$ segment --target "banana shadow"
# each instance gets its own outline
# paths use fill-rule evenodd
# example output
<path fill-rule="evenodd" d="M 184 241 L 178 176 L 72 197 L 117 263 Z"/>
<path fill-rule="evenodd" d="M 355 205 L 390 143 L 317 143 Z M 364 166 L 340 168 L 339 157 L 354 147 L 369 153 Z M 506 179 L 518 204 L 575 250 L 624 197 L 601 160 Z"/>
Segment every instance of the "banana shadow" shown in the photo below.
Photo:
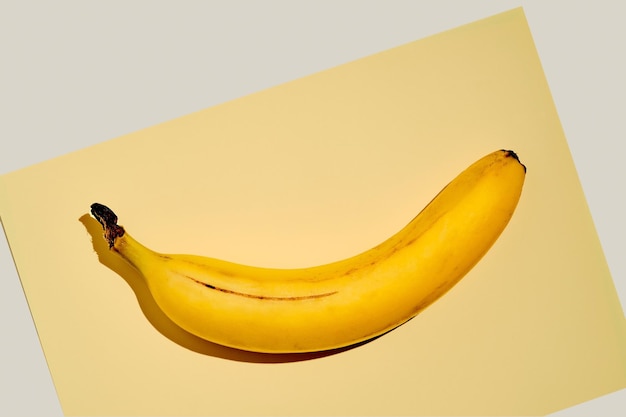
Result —
<path fill-rule="evenodd" d="M 103 231 L 101 225 L 92 217 L 88 213 L 78 218 L 91 236 L 93 248 L 97 255 L 99 262 L 119 275 L 124 279 L 134 292 L 141 310 L 152 326 L 164 336 L 180 346 L 200 354 L 241 362 L 260 363 L 282 363 L 304 361 L 325 357 L 349 350 L 370 342 L 367 341 L 343 348 L 320 352 L 277 354 L 251 352 L 228 347 L 207 341 L 192 334 L 181 328 L 165 315 L 156 303 L 141 275 L 132 267 L 109 249 L 108 244 L 103 237 Z"/>

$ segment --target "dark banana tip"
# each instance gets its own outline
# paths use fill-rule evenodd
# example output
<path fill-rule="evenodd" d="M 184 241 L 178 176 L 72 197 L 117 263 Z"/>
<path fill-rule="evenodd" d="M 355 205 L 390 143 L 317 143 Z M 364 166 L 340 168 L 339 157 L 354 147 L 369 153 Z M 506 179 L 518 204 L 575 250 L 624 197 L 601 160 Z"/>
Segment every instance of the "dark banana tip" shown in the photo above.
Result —
<path fill-rule="evenodd" d="M 104 238 L 109 242 L 109 248 L 113 248 L 116 238 L 123 236 L 125 232 L 123 228 L 116 223 L 118 219 L 114 212 L 111 209 L 104 205 L 99 203 L 93 203 L 91 206 L 91 214 L 102 226 L 104 230 Z"/>
<path fill-rule="evenodd" d="M 502 151 L 506 154 L 504 155 L 508 157 L 512 157 L 521 165 L 526 173 L 526 166 L 522 163 L 521 162 L 517 154 L 512 150 L 510 150 L 502 149 Z"/>

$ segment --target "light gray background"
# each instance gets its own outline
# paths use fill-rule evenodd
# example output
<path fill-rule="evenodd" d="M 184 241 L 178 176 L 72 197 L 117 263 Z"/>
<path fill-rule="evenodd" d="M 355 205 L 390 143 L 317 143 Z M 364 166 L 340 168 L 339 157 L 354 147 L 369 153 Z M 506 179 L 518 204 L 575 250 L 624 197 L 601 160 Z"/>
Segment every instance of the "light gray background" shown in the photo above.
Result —
<path fill-rule="evenodd" d="M 623 167 L 626 111 L 624 3 L 617 1 L 495 1 L 461 0 L 403 1 L 124 1 L 88 2 L 0 1 L 0 175 L 27 166 L 241 96 L 412 41 L 523 5 L 623 305 L 626 305 L 626 265 L 620 238 L 626 234 Z M 0 414 L 15 416 L 58 416 L 62 414 L 6 240 L 0 237 L 0 315 L 2 334 L 0 362 Z M 556 416 L 621 415 L 626 409 L 626 389 L 617 393 L 559 412 Z"/>

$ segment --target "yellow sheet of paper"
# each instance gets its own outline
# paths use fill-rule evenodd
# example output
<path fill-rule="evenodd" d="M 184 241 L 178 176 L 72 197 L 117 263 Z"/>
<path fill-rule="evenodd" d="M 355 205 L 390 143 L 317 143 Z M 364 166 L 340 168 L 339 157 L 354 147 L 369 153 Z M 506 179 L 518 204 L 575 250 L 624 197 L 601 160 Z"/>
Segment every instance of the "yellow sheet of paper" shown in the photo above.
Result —
<path fill-rule="evenodd" d="M 1 177 L 0 187 L 1 217 L 63 410 L 71 415 L 542 415 L 626 387 L 626 331 L 623 315 L 522 9 L 517 9 L 103 143 Z M 249 264 L 279 267 L 309 266 L 346 257 L 374 246 L 401 228 L 455 175 L 482 155 L 503 147 L 515 150 L 529 169 L 520 205 L 505 233 L 483 260 L 458 286 L 411 322 L 372 342 L 334 355 L 269 356 L 246 353 L 207 343 L 180 330 L 161 314 L 137 274 L 105 251 L 99 226 L 86 215 L 92 202 L 108 204 L 135 238 L 162 252 L 200 254 Z"/>

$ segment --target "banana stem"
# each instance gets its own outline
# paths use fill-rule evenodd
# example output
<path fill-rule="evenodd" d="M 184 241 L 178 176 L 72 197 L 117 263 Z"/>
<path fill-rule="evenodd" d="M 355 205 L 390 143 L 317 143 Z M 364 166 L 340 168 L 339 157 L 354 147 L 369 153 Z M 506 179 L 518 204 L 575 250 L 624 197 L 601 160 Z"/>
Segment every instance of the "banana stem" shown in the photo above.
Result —
<path fill-rule="evenodd" d="M 91 204 L 91 213 L 96 220 L 101 224 L 104 230 L 104 238 L 109 242 L 109 250 L 113 247 L 117 238 L 122 236 L 126 233 L 123 227 L 117 224 L 118 219 L 114 212 L 106 206 L 98 203 Z"/>

